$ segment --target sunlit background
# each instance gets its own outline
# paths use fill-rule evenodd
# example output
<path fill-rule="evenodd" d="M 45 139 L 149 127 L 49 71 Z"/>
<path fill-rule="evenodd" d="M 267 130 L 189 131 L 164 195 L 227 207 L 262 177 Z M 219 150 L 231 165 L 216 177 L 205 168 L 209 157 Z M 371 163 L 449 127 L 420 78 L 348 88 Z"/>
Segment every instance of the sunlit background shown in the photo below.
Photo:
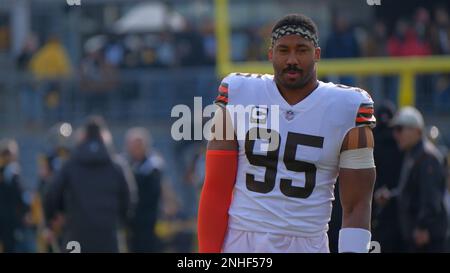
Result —
<path fill-rule="evenodd" d="M 125 132 L 131 126 L 143 126 L 151 131 L 154 150 L 159 152 L 166 162 L 164 182 L 169 190 L 163 197 L 156 227 L 160 252 L 190 252 L 196 250 L 196 222 L 197 201 L 203 178 L 203 157 L 204 141 L 174 141 L 169 133 L 172 125 L 171 108 L 179 103 L 193 106 L 194 96 L 202 97 L 203 106 L 213 103 L 220 78 L 233 71 L 270 73 L 272 67 L 266 61 L 271 28 L 275 20 L 288 13 L 299 12 L 309 16 L 318 24 L 322 54 L 319 72 L 321 80 L 362 87 L 369 91 L 377 106 L 389 100 L 396 106 L 414 105 L 425 115 L 428 136 L 436 143 L 445 155 L 450 144 L 450 37 L 449 2 L 444 0 L 430 1 L 382 1 L 350 0 L 342 1 L 320 0 L 227 0 L 178 0 L 156 1 L 128 0 L 80 0 L 80 5 L 70 5 L 64 0 L 0 0 L 0 138 L 13 138 L 18 142 L 22 184 L 32 208 L 32 220 L 22 228 L 18 249 L 22 252 L 48 252 L 38 198 L 43 172 L 51 162 L 50 157 L 63 157 L 72 148 L 77 129 L 90 114 L 98 114 L 104 117 L 111 131 L 116 153 L 123 153 Z"/>

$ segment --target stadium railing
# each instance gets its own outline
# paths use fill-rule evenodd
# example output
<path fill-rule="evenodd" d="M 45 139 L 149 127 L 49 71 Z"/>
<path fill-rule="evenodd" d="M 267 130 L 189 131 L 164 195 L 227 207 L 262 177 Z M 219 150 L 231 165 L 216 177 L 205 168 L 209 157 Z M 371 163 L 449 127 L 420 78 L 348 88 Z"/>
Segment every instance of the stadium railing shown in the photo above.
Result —
<path fill-rule="evenodd" d="M 171 118 L 171 108 L 178 104 L 185 104 L 189 106 L 193 106 L 195 96 L 203 98 L 203 106 L 212 103 L 216 94 L 217 80 L 214 70 L 209 67 L 191 67 L 189 68 L 120 70 L 113 86 L 107 90 L 98 91 L 92 90 L 83 90 L 80 77 L 76 75 L 67 80 L 60 80 L 38 81 L 29 75 L 13 71 L 0 75 L 0 122 L 5 126 L 9 125 L 19 127 L 25 124 L 30 115 L 32 119 L 51 124 L 59 120 L 80 121 L 90 114 L 103 114 L 107 120 L 126 123 L 131 121 L 150 122 L 168 122 Z M 52 89 L 51 85 L 57 86 L 57 104 L 53 107 L 48 106 L 48 96 Z M 26 113 L 31 110 L 38 111 L 40 116 L 31 116 L 35 113 Z M 27 109 L 27 105 L 34 104 L 38 109 Z M 27 102 L 26 99 L 35 99 L 39 102 Z M 37 91 L 37 96 L 27 96 L 33 93 Z"/>

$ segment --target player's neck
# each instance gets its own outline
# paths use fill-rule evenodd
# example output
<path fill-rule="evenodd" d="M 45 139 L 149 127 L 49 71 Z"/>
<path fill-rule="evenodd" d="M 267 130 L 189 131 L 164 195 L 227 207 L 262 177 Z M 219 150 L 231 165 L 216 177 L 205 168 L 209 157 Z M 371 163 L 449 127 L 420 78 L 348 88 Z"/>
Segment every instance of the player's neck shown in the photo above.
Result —
<path fill-rule="evenodd" d="M 317 77 L 313 77 L 306 85 L 301 88 L 295 89 L 291 89 L 285 88 L 277 83 L 276 84 L 280 93 L 287 103 L 291 105 L 294 105 L 300 102 L 313 92 L 318 86 L 319 84 Z"/>

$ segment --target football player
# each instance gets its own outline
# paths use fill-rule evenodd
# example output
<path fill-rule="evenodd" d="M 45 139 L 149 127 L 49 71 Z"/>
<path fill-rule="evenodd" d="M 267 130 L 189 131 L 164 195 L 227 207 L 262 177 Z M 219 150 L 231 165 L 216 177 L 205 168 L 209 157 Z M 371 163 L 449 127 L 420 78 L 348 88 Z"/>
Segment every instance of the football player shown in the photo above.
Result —
<path fill-rule="evenodd" d="M 233 73 L 222 80 L 216 102 L 220 107 L 214 118 L 223 128 L 214 127 L 212 140 L 208 144 L 206 155 L 206 174 L 199 207 L 198 224 L 199 252 L 329 252 L 327 233 L 332 207 L 334 185 L 339 175 L 341 203 L 343 208 L 343 221 L 339 236 L 339 252 L 368 252 L 371 238 L 370 225 L 372 195 L 375 177 L 375 168 L 373 156 L 374 141 L 371 129 L 375 124 L 373 101 L 367 92 L 362 89 L 318 81 L 316 68 L 321 52 L 319 45 L 317 28 L 311 19 L 301 14 L 286 15 L 274 25 L 268 56 L 273 65 L 274 75 L 258 75 Z M 230 109 L 235 105 L 260 107 L 255 121 L 250 120 L 243 138 L 239 137 L 241 125 L 247 119 L 236 118 Z M 275 117 L 269 113 L 274 105 L 279 107 L 279 114 Z M 267 134 L 257 133 L 264 127 Z"/>

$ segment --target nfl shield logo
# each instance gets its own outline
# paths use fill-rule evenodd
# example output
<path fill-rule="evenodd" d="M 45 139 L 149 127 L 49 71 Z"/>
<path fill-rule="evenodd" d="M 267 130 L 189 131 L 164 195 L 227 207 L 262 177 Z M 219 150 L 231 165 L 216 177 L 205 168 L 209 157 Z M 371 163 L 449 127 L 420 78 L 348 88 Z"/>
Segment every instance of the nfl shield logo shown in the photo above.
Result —
<path fill-rule="evenodd" d="M 291 121 L 294 117 L 295 115 L 293 111 L 292 110 L 288 110 L 285 114 L 285 118 L 289 121 Z"/>

